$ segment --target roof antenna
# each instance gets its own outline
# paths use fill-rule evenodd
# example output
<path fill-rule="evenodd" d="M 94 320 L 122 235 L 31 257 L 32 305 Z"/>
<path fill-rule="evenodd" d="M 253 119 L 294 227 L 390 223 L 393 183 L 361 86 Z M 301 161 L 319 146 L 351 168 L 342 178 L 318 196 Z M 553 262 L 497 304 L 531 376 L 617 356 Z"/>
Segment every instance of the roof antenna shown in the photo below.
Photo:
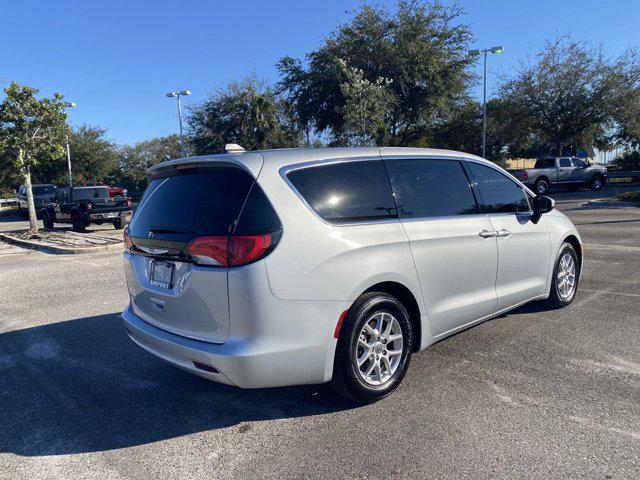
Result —
<path fill-rule="evenodd" d="M 242 153 L 246 151 L 243 147 L 235 143 L 227 143 L 224 148 L 224 153 Z"/>

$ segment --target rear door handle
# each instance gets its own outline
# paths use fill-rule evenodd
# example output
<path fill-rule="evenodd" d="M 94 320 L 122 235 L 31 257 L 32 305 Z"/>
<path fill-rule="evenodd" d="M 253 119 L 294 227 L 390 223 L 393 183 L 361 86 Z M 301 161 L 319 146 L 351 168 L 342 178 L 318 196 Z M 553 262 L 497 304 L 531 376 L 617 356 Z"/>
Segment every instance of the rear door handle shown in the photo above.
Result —
<path fill-rule="evenodd" d="M 479 231 L 479 236 L 483 238 L 496 237 L 498 236 L 498 232 L 495 231 L 483 230 L 480 233 Z"/>
<path fill-rule="evenodd" d="M 501 229 L 496 232 L 498 237 L 507 237 L 511 235 L 511 233 L 509 230 L 502 228 L 504 229 Z"/>

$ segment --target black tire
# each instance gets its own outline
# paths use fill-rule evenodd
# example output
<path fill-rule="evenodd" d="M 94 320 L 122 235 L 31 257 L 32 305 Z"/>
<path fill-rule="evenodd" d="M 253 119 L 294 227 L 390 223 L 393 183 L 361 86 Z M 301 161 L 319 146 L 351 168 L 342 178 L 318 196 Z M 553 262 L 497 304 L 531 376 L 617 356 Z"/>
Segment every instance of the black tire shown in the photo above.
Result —
<path fill-rule="evenodd" d="M 47 211 L 43 211 L 42 216 L 42 217 L 44 228 L 49 229 L 53 229 L 54 227 L 54 222 L 52 218 L 50 213 Z"/>
<path fill-rule="evenodd" d="M 604 178 L 602 175 L 594 175 L 590 182 L 590 186 L 591 190 L 596 191 L 601 190 L 604 186 L 605 183 Z"/>
<path fill-rule="evenodd" d="M 332 386 L 337 393 L 356 402 L 365 404 L 374 402 L 384 398 L 392 393 L 400 384 L 409 366 L 413 347 L 413 335 L 411 321 L 405 308 L 395 297 L 381 292 L 365 293 L 357 299 L 349 310 L 341 328 L 336 349 L 333 372 Z M 372 317 L 380 312 L 390 314 L 397 320 L 402 334 L 402 352 L 394 373 L 380 385 L 372 385 L 366 382 L 357 364 L 360 334 L 366 323 L 372 321 Z M 371 360 L 365 360 L 364 368 L 377 357 L 372 348 Z M 386 349 L 379 354 L 387 355 Z M 387 348 L 380 345 L 376 342 L 377 347 Z"/>
<path fill-rule="evenodd" d="M 72 225 L 73 231 L 81 233 L 85 232 L 86 228 L 86 222 L 81 216 L 76 214 L 77 215 L 73 215 L 72 220 Z"/>
<path fill-rule="evenodd" d="M 571 304 L 575 297 L 577 290 L 580 277 L 580 270 L 581 266 L 574 248 L 571 244 L 564 242 L 561 246 L 555 262 L 549 296 L 546 303 L 552 308 L 558 309 L 563 308 Z M 575 266 L 574 286 L 570 296 L 563 296 L 559 287 L 559 271 L 561 268 L 561 261 L 567 254 L 571 256 Z"/>
<path fill-rule="evenodd" d="M 539 195 L 545 195 L 549 190 L 549 183 L 547 179 L 543 178 L 536 180 L 536 181 L 534 185 L 534 191 Z"/>
<path fill-rule="evenodd" d="M 123 224 L 122 219 L 118 219 L 113 221 L 113 225 L 115 229 L 119 230 L 123 228 Z"/>

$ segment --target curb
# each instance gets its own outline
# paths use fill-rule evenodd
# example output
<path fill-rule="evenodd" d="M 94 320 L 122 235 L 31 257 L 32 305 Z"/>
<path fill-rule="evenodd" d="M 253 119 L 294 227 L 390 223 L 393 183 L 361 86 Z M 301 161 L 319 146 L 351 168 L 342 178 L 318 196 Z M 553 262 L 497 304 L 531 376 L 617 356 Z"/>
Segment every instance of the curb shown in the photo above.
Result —
<path fill-rule="evenodd" d="M 98 252 L 104 252 L 117 251 L 123 249 L 122 242 L 110 245 L 89 247 L 80 248 L 56 246 L 37 241 L 18 239 L 6 234 L 0 234 L 0 239 L 8 243 L 27 248 L 42 251 L 47 253 L 64 254 L 82 254 Z"/>

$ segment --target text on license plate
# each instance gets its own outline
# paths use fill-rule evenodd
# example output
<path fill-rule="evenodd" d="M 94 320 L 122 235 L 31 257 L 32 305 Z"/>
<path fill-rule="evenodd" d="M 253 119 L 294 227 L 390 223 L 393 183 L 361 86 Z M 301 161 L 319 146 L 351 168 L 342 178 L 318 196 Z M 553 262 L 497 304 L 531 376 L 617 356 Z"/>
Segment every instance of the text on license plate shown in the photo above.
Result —
<path fill-rule="evenodd" d="M 150 282 L 151 284 L 159 287 L 168 289 L 172 287 L 173 274 L 174 270 L 174 264 L 170 262 L 157 261 L 153 260 L 150 266 Z"/>

